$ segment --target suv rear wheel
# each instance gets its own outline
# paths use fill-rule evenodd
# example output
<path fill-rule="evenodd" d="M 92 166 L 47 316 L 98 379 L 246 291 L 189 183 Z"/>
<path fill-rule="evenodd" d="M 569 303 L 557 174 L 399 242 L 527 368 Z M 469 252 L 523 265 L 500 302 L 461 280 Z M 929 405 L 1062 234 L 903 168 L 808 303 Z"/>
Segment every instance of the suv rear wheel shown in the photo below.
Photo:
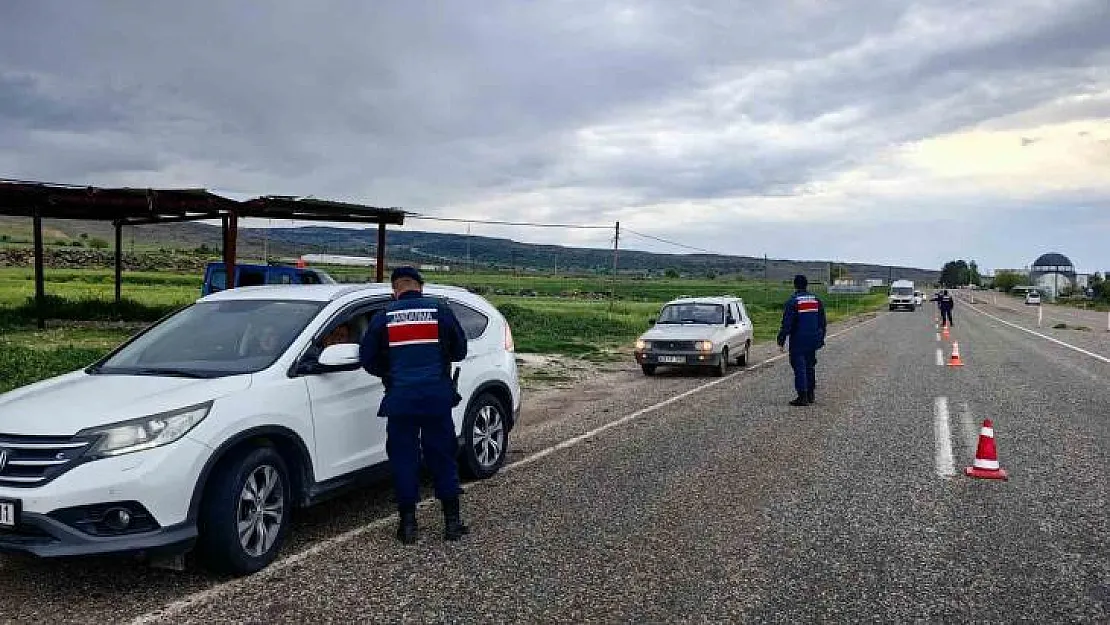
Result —
<path fill-rule="evenodd" d="M 254 573 L 268 566 L 276 557 L 288 535 L 292 502 L 288 468 L 280 455 L 273 447 L 260 447 L 246 452 L 219 467 L 208 484 L 200 512 L 198 554 L 209 566 L 223 572 L 239 575 Z"/>
<path fill-rule="evenodd" d="M 462 470 L 468 477 L 486 479 L 496 474 L 505 461 L 508 443 L 508 425 L 506 409 L 498 398 L 489 393 L 482 393 L 469 407 L 463 422 L 462 427 L 464 449 L 462 451 Z"/>

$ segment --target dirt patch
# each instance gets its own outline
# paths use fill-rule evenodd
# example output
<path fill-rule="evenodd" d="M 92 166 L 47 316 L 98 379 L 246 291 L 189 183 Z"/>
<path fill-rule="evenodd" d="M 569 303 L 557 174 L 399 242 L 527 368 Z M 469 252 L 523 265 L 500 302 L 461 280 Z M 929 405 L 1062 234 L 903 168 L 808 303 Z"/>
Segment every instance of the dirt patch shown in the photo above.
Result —
<path fill-rule="evenodd" d="M 628 369 L 629 365 L 615 360 L 598 362 L 558 355 L 530 354 L 517 354 L 517 361 L 521 379 L 522 388 L 529 391 L 548 389 L 571 389 L 584 381 L 594 377 Z"/>

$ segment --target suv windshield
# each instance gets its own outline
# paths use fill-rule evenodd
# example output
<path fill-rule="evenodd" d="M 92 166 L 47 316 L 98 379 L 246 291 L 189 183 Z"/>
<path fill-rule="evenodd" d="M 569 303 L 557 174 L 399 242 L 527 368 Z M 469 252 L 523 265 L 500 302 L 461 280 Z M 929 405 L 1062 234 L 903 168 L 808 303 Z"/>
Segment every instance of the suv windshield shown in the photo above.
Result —
<path fill-rule="evenodd" d="M 257 372 L 271 366 L 325 305 L 320 302 L 261 300 L 210 302 L 194 304 L 153 327 L 91 370 L 97 374 L 172 375 L 187 377 L 215 377 Z"/>
<path fill-rule="evenodd" d="M 893 287 L 891 291 L 892 295 L 905 296 L 912 296 L 914 293 L 912 287 Z"/>
<path fill-rule="evenodd" d="M 664 324 L 724 324 L 724 307 L 718 304 L 684 303 L 666 305 L 662 310 L 657 323 Z"/>

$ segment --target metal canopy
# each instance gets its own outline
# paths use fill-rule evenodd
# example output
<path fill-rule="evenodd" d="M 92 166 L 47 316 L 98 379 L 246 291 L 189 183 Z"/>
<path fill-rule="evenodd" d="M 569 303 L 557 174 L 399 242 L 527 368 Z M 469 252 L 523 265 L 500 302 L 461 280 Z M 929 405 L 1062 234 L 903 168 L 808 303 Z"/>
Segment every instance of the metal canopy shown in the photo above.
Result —
<path fill-rule="evenodd" d="M 244 217 L 358 223 L 372 223 L 384 225 L 403 225 L 406 212 L 399 208 L 383 208 L 309 198 L 298 198 L 287 196 L 263 196 L 242 203 L 237 210 L 239 216 Z"/>
<path fill-rule="evenodd" d="M 289 196 L 264 196 L 241 202 L 212 193 L 204 189 L 168 189 L 104 188 L 29 181 L 0 179 L 0 215 L 32 217 L 34 225 L 34 239 L 36 302 L 40 311 L 44 299 L 42 222 L 43 218 L 101 221 L 111 222 L 115 227 L 115 299 L 121 301 L 122 267 L 122 226 L 155 224 L 203 220 L 220 220 L 222 224 L 224 262 L 227 270 L 228 288 L 234 288 L 238 218 L 255 218 L 329 222 L 378 224 L 377 241 L 377 281 L 384 282 L 386 225 L 402 225 L 407 212 L 398 208 L 383 208 L 340 202 Z M 45 322 L 40 312 L 38 323 L 42 328 Z"/>
<path fill-rule="evenodd" d="M 156 223 L 163 220 L 177 221 L 203 219 L 218 219 L 223 213 L 234 210 L 239 202 L 213 194 L 203 189 L 153 189 L 84 187 L 44 183 L 0 180 L 0 214 L 18 216 L 64 219 L 73 219 L 130 223 L 135 222 Z"/>

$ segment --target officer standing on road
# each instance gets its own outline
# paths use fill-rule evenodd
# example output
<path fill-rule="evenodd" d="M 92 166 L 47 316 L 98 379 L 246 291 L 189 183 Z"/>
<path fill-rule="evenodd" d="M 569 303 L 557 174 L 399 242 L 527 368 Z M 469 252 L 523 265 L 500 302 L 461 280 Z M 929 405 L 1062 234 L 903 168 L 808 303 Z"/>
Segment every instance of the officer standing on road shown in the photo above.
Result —
<path fill-rule="evenodd" d="M 954 326 L 952 319 L 952 311 L 954 307 L 954 299 L 949 293 L 947 289 L 944 289 L 938 297 L 938 305 L 941 315 L 941 321 L 942 325 L 946 324 L 950 327 Z"/>
<path fill-rule="evenodd" d="M 400 267 L 390 275 L 395 297 L 385 311 L 374 316 L 360 347 L 362 367 L 369 373 L 382 379 L 386 390 L 378 414 L 387 418 L 387 453 L 391 465 L 400 519 L 397 532 L 398 540 L 407 545 L 417 541 L 416 505 L 419 498 L 419 478 L 421 450 L 433 476 L 436 496 L 441 502 L 445 523 L 445 540 L 457 540 L 470 531 L 461 520 L 459 498 L 461 493 L 456 456 L 457 440 L 451 410 L 460 400 L 451 377 L 451 363 L 465 360 L 468 340 L 457 318 L 449 307 L 423 295 L 423 278 L 414 267 Z"/>
<path fill-rule="evenodd" d="M 804 275 L 797 275 L 794 279 L 795 294 L 785 304 L 781 329 L 778 335 L 777 342 L 781 350 L 785 352 L 787 339 L 789 339 L 790 362 L 794 373 L 795 387 L 799 397 L 789 403 L 793 406 L 805 406 L 815 403 L 815 371 L 817 350 L 824 346 L 827 328 L 826 312 L 823 304 L 814 294 L 807 292 L 808 280 Z"/>

